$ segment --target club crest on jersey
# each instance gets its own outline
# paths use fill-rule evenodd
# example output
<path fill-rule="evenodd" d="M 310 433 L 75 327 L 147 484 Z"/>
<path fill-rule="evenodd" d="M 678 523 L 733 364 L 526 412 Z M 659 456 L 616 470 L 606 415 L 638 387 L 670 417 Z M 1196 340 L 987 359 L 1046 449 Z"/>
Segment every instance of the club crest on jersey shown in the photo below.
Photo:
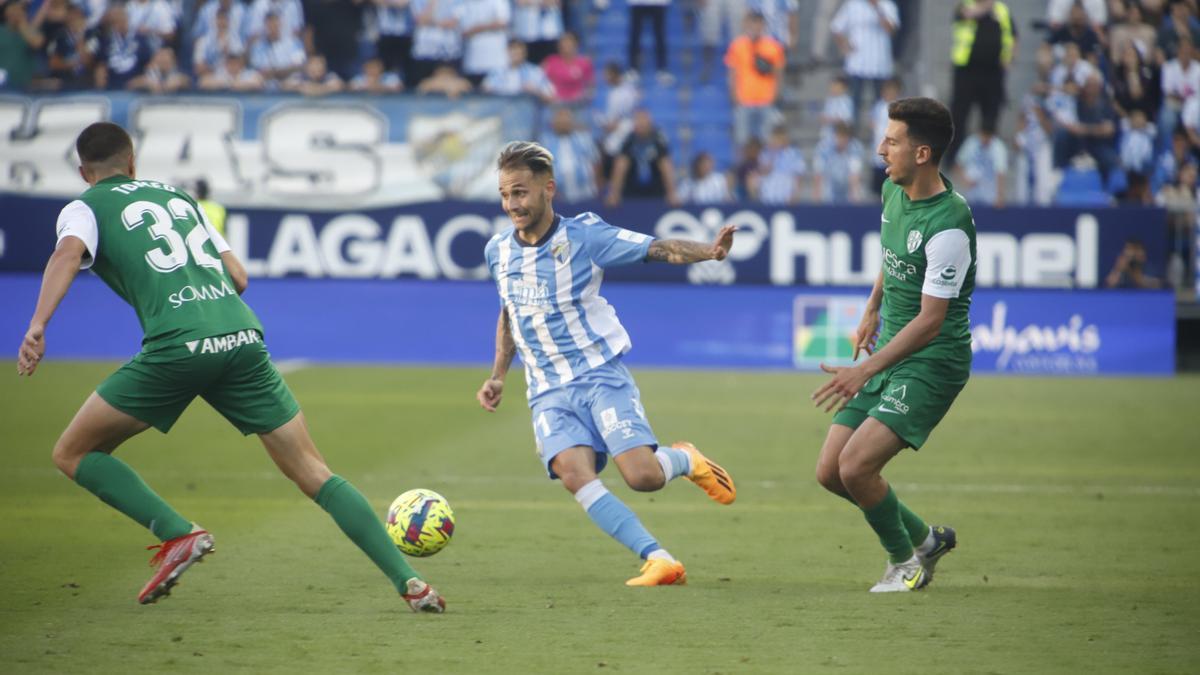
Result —
<path fill-rule="evenodd" d="M 922 235 L 920 231 L 913 230 L 909 233 L 907 239 L 907 249 L 910 254 L 915 252 L 921 245 L 922 241 Z"/>
<path fill-rule="evenodd" d="M 570 241 L 565 238 L 552 244 L 551 253 L 558 266 L 564 265 L 568 263 L 570 259 L 571 249 Z"/>

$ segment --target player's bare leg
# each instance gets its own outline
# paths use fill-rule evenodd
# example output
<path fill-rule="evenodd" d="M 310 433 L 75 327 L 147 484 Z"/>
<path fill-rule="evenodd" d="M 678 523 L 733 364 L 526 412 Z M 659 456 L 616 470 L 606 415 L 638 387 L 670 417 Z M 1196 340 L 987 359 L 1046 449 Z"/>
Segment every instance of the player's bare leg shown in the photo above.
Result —
<path fill-rule="evenodd" d="M 816 476 L 818 483 L 828 491 L 854 503 L 854 500 L 842 482 L 840 475 L 839 457 L 855 431 L 852 428 L 841 424 L 832 424 L 829 429 L 820 453 L 816 467 Z"/>
<path fill-rule="evenodd" d="M 640 575 L 627 581 L 627 585 L 638 586 L 676 585 L 686 583 L 686 573 L 682 564 L 661 547 L 636 516 L 626 505 L 608 491 L 596 474 L 594 449 L 586 446 L 575 446 L 558 453 L 550 462 L 550 468 L 597 526 L 633 552 L 646 560 Z M 661 471 L 648 447 L 644 447 L 645 453 L 628 460 L 621 459 L 634 450 L 619 454 L 615 460 L 627 482 L 630 474 L 647 489 L 660 489 L 663 482 Z"/>
<path fill-rule="evenodd" d="M 881 474 L 883 467 L 907 445 L 889 427 L 869 416 L 851 436 L 838 458 L 839 476 L 843 485 L 861 509 L 889 555 L 889 563 L 883 579 L 872 588 L 872 592 L 916 591 L 928 584 L 932 567 L 941 556 L 953 546 L 953 541 L 945 542 L 930 566 L 923 558 L 920 550 L 927 552 L 937 545 L 936 537 L 918 516 L 902 504 Z"/>
<path fill-rule="evenodd" d="M 161 550 L 150 560 L 157 570 L 138 595 L 138 602 L 148 605 L 167 595 L 185 571 L 214 549 L 212 536 L 178 514 L 160 497 L 126 464 L 110 454 L 122 443 L 148 428 L 148 424 L 116 409 L 94 392 L 85 402 L 56 443 L 52 455 L 56 466 L 65 474 L 106 503 L 148 528 L 162 543 L 153 547 Z"/>
<path fill-rule="evenodd" d="M 269 455 L 283 473 L 330 515 L 339 527 L 388 577 L 413 611 L 439 613 L 445 610 L 445 600 L 410 567 L 388 535 L 382 523 L 363 495 L 349 482 L 331 472 L 310 436 L 303 413 L 298 413 L 290 421 L 270 432 L 259 435 Z"/>
<path fill-rule="evenodd" d="M 631 489 L 641 492 L 650 492 L 663 489 L 671 477 L 662 466 L 651 447 L 643 445 L 626 451 L 614 457 L 614 461 L 626 483 Z"/>

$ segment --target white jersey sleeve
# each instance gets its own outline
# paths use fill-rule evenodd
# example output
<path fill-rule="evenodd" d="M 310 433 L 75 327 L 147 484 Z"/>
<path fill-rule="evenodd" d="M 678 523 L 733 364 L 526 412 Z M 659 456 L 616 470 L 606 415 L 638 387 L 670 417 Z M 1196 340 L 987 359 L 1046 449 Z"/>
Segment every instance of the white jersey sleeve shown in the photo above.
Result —
<path fill-rule="evenodd" d="M 196 211 L 212 242 L 218 255 L 232 249 L 227 242 L 217 229 L 213 226 L 208 217 L 207 214 L 202 206 L 197 205 Z"/>
<path fill-rule="evenodd" d="M 83 242 L 87 250 L 87 254 L 81 262 L 80 269 L 88 269 L 94 263 L 98 248 L 98 227 L 93 210 L 80 200 L 74 200 L 65 206 L 60 213 L 56 226 L 57 241 L 61 242 L 65 237 L 76 237 Z"/>
<path fill-rule="evenodd" d="M 945 299 L 958 298 L 961 289 L 971 262 L 970 245 L 967 233 L 959 229 L 949 229 L 936 234 L 926 243 L 925 250 L 927 266 L 922 290 L 923 294 Z"/>

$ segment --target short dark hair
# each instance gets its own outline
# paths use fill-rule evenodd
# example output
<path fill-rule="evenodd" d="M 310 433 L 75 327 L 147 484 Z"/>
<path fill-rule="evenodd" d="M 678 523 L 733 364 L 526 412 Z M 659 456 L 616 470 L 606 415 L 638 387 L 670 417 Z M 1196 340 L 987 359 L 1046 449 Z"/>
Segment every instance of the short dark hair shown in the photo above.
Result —
<path fill-rule="evenodd" d="M 501 151 L 497 161 L 498 170 L 527 168 L 535 175 L 548 174 L 553 177 L 554 169 L 554 159 L 549 150 L 537 143 L 528 141 L 515 141 L 507 144 Z"/>
<path fill-rule="evenodd" d="M 121 161 L 133 156 L 133 145 L 131 137 L 121 126 L 111 122 L 96 122 L 85 128 L 78 137 L 75 145 L 80 160 L 83 164 L 100 165 Z"/>
<path fill-rule="evenodd" d="M 954 125 L 950 112 L 946 106 L 935 99 L 923 97 L 897 99 L 888 106 L 888 118 L 906 123 L 908 136 L 919 144 L 931 147 L 931 158 L 935 164 L 939 163 L 945 151 L 954 138 Z"/>

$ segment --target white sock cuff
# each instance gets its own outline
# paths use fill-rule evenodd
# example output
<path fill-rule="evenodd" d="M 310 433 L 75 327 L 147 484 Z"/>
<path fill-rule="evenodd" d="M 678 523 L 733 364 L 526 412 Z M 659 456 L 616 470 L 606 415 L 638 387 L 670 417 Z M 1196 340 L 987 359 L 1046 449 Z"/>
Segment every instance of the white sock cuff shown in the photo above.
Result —
<path fill-rule="evenodd" d="M 589 510 L 596 502 L 609 492 L 598 477 L 579 489 L 573 496 L 576 500 L 585 511 Z"/>
<path fill-rule="evenodd" d="M 665 482 L 669 482 L 675 477 L 673 464 L 670 459 L 661 448 L 656 450 L 654 454 L 656 459 L 661 466 L 665 480 Z"/>

